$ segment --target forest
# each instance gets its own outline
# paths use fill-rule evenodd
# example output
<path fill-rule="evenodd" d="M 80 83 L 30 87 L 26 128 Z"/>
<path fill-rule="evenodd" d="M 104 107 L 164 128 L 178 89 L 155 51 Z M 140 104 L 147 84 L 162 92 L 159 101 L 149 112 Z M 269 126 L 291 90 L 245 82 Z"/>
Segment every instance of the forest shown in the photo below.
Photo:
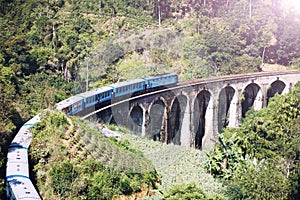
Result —
<path fill-rule="evenodd" d="M 294 69 L 300 66 L 300 12 L 294 5 L 278 0 L 111 0 L 0 0 L 0 169 L 0 199 L 5 193 L 5 168 L 7 148 L 20 126 L 34 115 L 46 108 L 53 108 L 56 103 L 74 94 L 111 83 L 143 76 L 168 72 L 176 72 L 182 81 L 191 79 L 242 73 L 262 71 L 271 65 L 283 69 Z M 284 163 L 294 166 L 299 165 L 293 158 L 299 156 L 293 154 L 289 157 L 283 153 L 290 150 L 282 144 L 276 162 L 260 162 L 265 152 L 271 151 L 263 148 L 260 153 L 251 154 L 255 146 L 250 138 L 241 143 L 242 154 L 236 157 L 251 160 L 252 164 L 247 161 L 242 162 L 243 166 L 255 171 L 252 160 L 257 159 L 263 167 L 272 167 L 280 162 L 284 173 Z M 238 174 L 233 175 L 230 170 L 243 168 L 239 165 L 227 166 L 230 172 L 217 170 L 220 165 L 213 163 L 221 160 L 215 159 L 213 152 L 210 170 L 216 176 L 230 180 L 237 199 L 248 193 L 247 198 L 258 198 L 247 192 L 245 188 L 249 182 L 240 182 Z M 237 131 L 229 130 L 224 133 L 224 141 L 229 138 L 233 141 L 240 140 Z M 295 198 L 297 192 L 289 193 L 290 189 L 286 185 L 281 193 L 283 199 Z M 289 178 L 282 181 L 297 191 L 297 184 Z M 289 122 L 297 124 L 298 111 L 290 111 L 295 114 Z M 245 132 L 250 132 L 254 129 L 246 125 L 240 128 Z M 299 133 L 299 130 L 289 130 L 293 127 L 287 127 L 284 131 Z M 249 114 L 249 124 L 256 115 L 266 114 Z M 293 180 L 298 177 L 296 171 L 292 171 Z M 243 148 L 251 144 L 253 148 Z M 275 125 L 269 129 L 278 129 Z M 283 174 L 274 174 L 281 178 Z M 283 123 L 278 119 L 275 123 Z M 292 138 L 286 138 L 293 143 Z M 235 159 L 229 163 L 236 163 Z"/>

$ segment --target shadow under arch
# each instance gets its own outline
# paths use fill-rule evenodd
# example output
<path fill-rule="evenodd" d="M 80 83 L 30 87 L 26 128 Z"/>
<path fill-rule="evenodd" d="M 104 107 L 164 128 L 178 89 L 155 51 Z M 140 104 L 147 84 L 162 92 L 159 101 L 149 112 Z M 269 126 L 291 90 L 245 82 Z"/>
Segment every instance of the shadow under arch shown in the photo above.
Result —
<path fill-rule="evenodd" d="M 235 90 L 234 88 L 230 86 L 225 86 L 227 87 L 223 88 L 219 94 L 218 114 L 218 132 L 221 133 L 223 128 L 226 128 L 229 124 L 230 119 L 231 115 L 236 114 L 234 113 L 230 113 L 230 108 L 233 107 L 233 99 L 236 94 Z"/>
<path fill-rule="evenodd" d="M 262 93 L 261 89 L 259 85 L 255 83 L 251 83 L 245 88 L 242 94 L 242 103 L 241 101 L 242 107 L 242 115 L 243 119 L 246 115 L 246 112 L 252 108 L 255 110 L 258 110 L 262 108 L 262 99 L 263 101 Z"/>
<path fill-rule="evenodd" d="M 153 138 L 154 141 L 165 141 L 165 135 L 163 125 L 164 127 L 163 121 L 164 123 L 164 118 L 166 111 L 166 105 L 164 101 L 160 99 L 156 99 L 151 105 L 149 109 L 149 123 L 147 133 L 148 131 L 149 136 Z"/>
<path fill-rule="evenodd" d="M 167 143 L 172 143 L 178 145 L 182 144 L 181 143 L 181 131 L 183 123 L 183 119 L 184 115 L 187 105 L 187 97 L 184 95 L 180 95 L 176 97 L 175 98 L 172 104 L 170 112 L 168 118 L 168 125 L 167 123 L 168 128 L 167 139 Z"/>
<path fill-rule="evenodd" d="M 205 90 L 202 90 L 196 97 L 195 99 L 194 106 L 193 128 L 195 135 L 194 141 L 194 145 L 196 149 L 201 149 L 202 147 L 202 138 L 204 137 L 205 133 L 206 117 L 206 113 L 209 103 L 211 99 L 211 95 L 209 91 Z"/>
<path fill-rule="evenodd" d="M 281 94 L 282 94 L 285 88 L 286 88 L 286 84 L 282 81 L 281 80 L 277 80 L 273 82 L 270 86 L 267 91 L 267 98 L 266 96 L 267 106 L 271 97 L 272 98 L 276 93 Z"/>
<path fill-rule="evenodd" d="M 130 112 L 128 119 L 128 128 L 133 132 L 138 135 L 141 135 L 142 133 L 143 119 L 143 110 L 140 105 L 135 105 Z"/>

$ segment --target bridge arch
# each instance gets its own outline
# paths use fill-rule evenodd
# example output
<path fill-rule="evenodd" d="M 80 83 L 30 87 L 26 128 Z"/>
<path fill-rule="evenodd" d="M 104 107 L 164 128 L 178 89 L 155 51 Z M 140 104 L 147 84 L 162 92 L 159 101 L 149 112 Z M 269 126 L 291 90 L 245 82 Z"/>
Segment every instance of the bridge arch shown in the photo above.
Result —
<path fill-rule="evenodd" d="M 142 106 L 138 104 L 133 106 L 129 112 L 128 121 L 128 128 L 136 134 L 138 135 L 142 135 L 144 123 L 144 110 Z"/>
<path fill-rule="evenodd" d="M 167 131 L 168 132 L 167 139 L 167 143 L 172 143 L 177 145 L 181 145 L 181 139 L 183 130 L 182 129 L 183 127 L 189 129 L 189 127 L 183 126 L 182 126 L 184 121 L 188 120 L 188 124 L 189 122 L 189 117 L 187 116 L 189 108 L 188 99 L 189 101 L 188 95 L 183 92 L 177 96 L 175 96 L 173 100 L 172 100 L 170 112 L 168 114 Z"/>
<path fill-rule="evenodd" d="M 284 81 L 280 80 L 277 78 L 278 79 L 270 83 L 267 89 L 266 99 L 267 103 L 266 101 L 267 105 L 269 101 L 273 96 L 275 96 L 276 93 L 281 94 L 285 92 L 287 88 L 287 86 Z"/>
<path fill-rule="evenodd" d="M 251 82 L 250 84 L 246 85 L 242 93 L 241 99 L 242 113 L 242 117 L 244 118 L 246 114 L 246 112 L 252 108 L 255 110 L 258 110 L 262 108 L 263 106 L 263 98 L 262 87 L 257 83 Z"/>
<path fill-rule="evenodd" d="M 193 146 L 198 149 L 202 149 L 204 138 L 206 134 L 206 131 L 209 129 L 207 121 L 208 121 L 213 118 L 213 113 L 211 112 L 207 112 L 209 109 L 210 104 L 212 104 L 212 93 L 205 89 L 198 92 L 198 93 L 193 101 L 192 107 L 193 109 L 193 118 L 192 116 L 193 121 L 192 125 L 193 135 L 192 145 L 190 146 Z"/>
<path fill-rule="evenodd" d="M 230 127 L 236 127 L 237 119 L 237 113 L 238 107 L 237 109 L 238 101 L 238 91 L 234 86 L 228 85 L 224 87 L 220 91 L 219 95 L 218 108 L 218 130 L 219 134 L 221 132 L 223 128 Z"/>
<path fill-rule="evenodd" d="M 148 122 L 147 126 L 148 130 L 147 131 L 148 135 L 152 137 L 155 141 L 164 141 L 166 140 L 165 136 L 166 138 L 165 128 L 164 128 L 166 124 L 165 121 L 166 117 L 166 113 L 167 103 L 164 98 L 160 97 L 150 103 L 148 111 Z"/>

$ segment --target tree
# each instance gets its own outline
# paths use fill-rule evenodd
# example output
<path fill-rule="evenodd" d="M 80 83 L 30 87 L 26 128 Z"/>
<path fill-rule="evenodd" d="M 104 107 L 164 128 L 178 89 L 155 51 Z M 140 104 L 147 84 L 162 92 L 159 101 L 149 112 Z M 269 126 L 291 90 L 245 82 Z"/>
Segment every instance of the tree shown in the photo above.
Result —
<path fill-rule="evenodd" d="M 249 111 L 239 129 L 226 129 L 220 136 L 219 141 L 214 150 L 209 156 L 208 169 L 216 176 L 223 177 L 230 186 L 229 192 L 233 199 L 287 199 L 291 197 L 295 198 L 298 189 L 299 171 L 298 172 L 300 149 L 299 145 L 300 141 L 299 123 L 300 115 L 300 93 L 299 84 L 296 84 L 295 88 L 288 94 L 280 96 L 276 95 L 269 103 L 268 107 L 258 111 Z"/>

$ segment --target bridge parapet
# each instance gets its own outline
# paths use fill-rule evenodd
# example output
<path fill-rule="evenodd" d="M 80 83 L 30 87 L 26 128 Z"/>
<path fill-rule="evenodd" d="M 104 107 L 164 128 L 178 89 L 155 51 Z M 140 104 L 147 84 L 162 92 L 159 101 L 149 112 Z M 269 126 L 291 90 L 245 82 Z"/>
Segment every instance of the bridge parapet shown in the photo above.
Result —
<path fill-rule="evenodd" d="M 100 117 L 110 119 L 106 122 L 113 122 L 127 127 L 137 134 L 148 137 L 164 142 L 193 147 L 200 149 L 207 149 L 212 139 L 216 139 L 224 127 L 238 127 L 246 113 L 250 109 L 258 110 L 264 107 L 268 104 L 269 99 L 277 93 L 282 94 L 287 93 L 300 79 L 300 70 L 279 72 L 267 73 L 257 73 L 195 80 L 191 82 L 181 83 L 177 86 L 165 90 L 144 95 L 144 96 L 129 100 L 124 103 L 112 107 L 110 112 L 106 112 L 109 117 L 103 117 L 103 110 Z"/>

